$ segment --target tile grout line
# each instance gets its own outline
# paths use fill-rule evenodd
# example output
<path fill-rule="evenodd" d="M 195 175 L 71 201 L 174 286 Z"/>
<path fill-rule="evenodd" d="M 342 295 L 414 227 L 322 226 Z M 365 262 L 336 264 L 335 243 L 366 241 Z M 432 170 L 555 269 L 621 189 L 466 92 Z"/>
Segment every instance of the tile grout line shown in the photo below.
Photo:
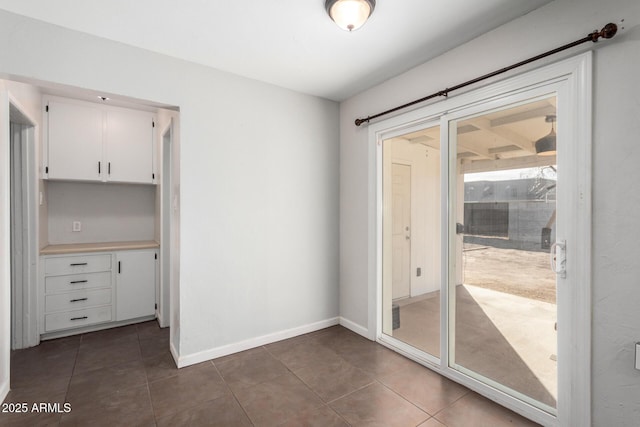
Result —
<path fill-rule="evenodd" d="M 293 375 L 297 379 L 315 395 L 317 396 L 322 403 L 322 405 L 314 409 L 316 410 L 326 406 L 348 425 L 350 426 L 350 424 L 326 402 L 301 378 L 288 366 L 283 362 L 264 345 L 263 346 L 255 347 L 254 349 L 261 348 L 274 360 L 281 364 L 285 368 L 287 372 Z M 209 361 L 214 365 L 220 376 L 231 391 L 232 394 L 249 419 L 253 423 L 249 417 L 244 407 L 239 401 L 237 397 L 222 375 L 219 371 L 213 359 Z M 295 344 L 293 347 L 297 347 L 304 344 L 314 336 L 309 336 L 302 339 L 300 343 Z M 341 356 L 336 353 L 333 349 L 323 344 L 319 344 L 335 354 L 343 360 Z M 252 385 L 255 386 L 262 384 L 268 381 L 265 381 Z M 329 331 L 316 334 L 317 335 L 323 335 Z M 281 375 L 278 375 L 276 378 L 286 375 L 286 372 Z M 287 421 L 283 419 L 283 423 Z M 286 341 L 285 339 L 280 341 Z M 293 417 L 287 419 L 295 418 Z"/>
<path fill-rule="evenodd" d="M 324 399 L 308 384 L 293 371 L 288 368 L 283 362 L 280 362 L 301 382 L 313 393 L 319 398 L 323 405 L 315 409 L 319 409 L 325 406 L 331 410 L 334 413 L 349 426 L 351 425 L 345 418 L 332 407 L 330 405 L 330 401 L 324 401 Z M 339 399 L 345 396 L 340 396 L 340 397 L 331 401 L 331 402 Z M 337 353 L 335 354 L 343 360 L 344 360 Z M 329 348 L 332 352 L 334 350 Z M 347 363 L 349 362 L 344 361 Z M 285 422 L 281 423 L 282 424 Z"/>
<path fill-rule="evenodd" d="M 367 387 L 376 382 L 376 378 L 372 375 L 373 380 L 369 383 L 339 397 L 326 402 L 301 378 L 283 362 L 269 351 L 265 346 L 263 346 L 268 353 L 276 360 L 280 362 L 285 368 L 299 380 L 321 400 L 325 404 L 322 406 L 326 406 L 349 426 L 352 426 L 344 417 L 333 408 L 330 404 L 336 401 L 352 394 Z M 357 369 L 353 364 L 344 358 L 330 346 L 320 343 L 316 343 L 330 351 L 346 363 Z M 299 344 L 294 345 L 294 347 L 298 347 L 300 345 L 313 338 L 314 336 L 310 336 Z M 326 331 L 316 334 L 315 336 L 321 336 L 330 332 Z M 368 375 L 364 370 L 363 372 Z"/>
<path fill-rule="evenodd" d="M 350 392 L 345 394 L 345 395 L 339 397 L 328 402 L 327 401 L 327 405 L 329 405 L 339 400 L 349 396 L 370 386 L 376 382 L 378 381 L 374 378 L 373 381 Z"/>
<path fill-rule="evenodd" d="M 210 362 L 213 366 L 214 368 L 229 390 L 230 393 L 234 400 L 238 405 L 241 409 L 252 426 L 256 426 L 255 425 L 253 421 L 249 416 L 249 415 L 244 407 L 240 402 L 235 394 L 233 390 L 229 385 L 226 380 L 220 372 L 218 368 L 214 362 L 213 363 L 213 359 L 211 359 Z"/>
<path fill-rule="evenodd" d="M 159 418 L 168 417 L 186 412 L 206 403 L 212 402 L 219 398 L 224 396 L 220 396 L 218 397 L 191 404 L 193 406 L 189 406 L 178 411 L 172 412 Z M 150 385 L 170 378 L 174 378 L 178 375 L 174 375 L 172 376 L 158 379 L 150 383 Z M 207 362 L 211 362 L 210 360 L 199 363 L 203 364 Z M 155 408 L 153 404 L 152 400 L 152 407 Z M 155 409 L 154 410 L 154 419 L 155 417 Z M 145 376 L 146 374 L 146 368 L 145 370 Z M 191 365 L 194 366 L 196 365 Z"/>
<path fill-rule="evenodd" d="M 451 408 L 454 404 L 466 397 L 472 392 L 470 389 L 466 389 L 468 390 L 461 396 L 439 410 L 432 417 L 442 424 L 444 424 L 445 423 L 441 421 L 435 416 L 441 413 L 446 409 L 447 409 Z"/>
<path fill-rule="evenodd" d="M 138 348 L 140 356 L 140 360 L 141 360 L 145 375 L 145 384 L 152 414 L 155 426 L 157 427 L 158 423 L 158 419 L 156 413 L 153 403 L 153 401 L 150 390 L 150 385 L 146 367 L 143 360 L 140 342 L 140 335 L 138 330 L 138 326 L 136 324 L 136 332 L 138 344 Z"/>
<path fill-rule="evenodd" d="M 149 400 L 150 405 L 152 414 L 154 421 L 155 426 L 159 425 L 158 424 L 158 418 L 157 418 L 152 399 L 149 384 L 147 379 L 146 385 L 147 393 Z"/>
<path fill-rule="evenodd" d="M 428 419 L 422 420 L 421 424 L 434 416 L 425 410 L 423 409 L 413 402 L 409 400 L 403 396 L 399 393 L 389 387 L 381 381 L 379 381 L 376 377 L 376 382 L 377 382 L 385 388 L 399 397 L 406 402 L 413 406 L 420 411 L 428 415 Z"/>
<path fill-rule="evenodd" d="M 71 376 L 69 377 L 69 381 L 66 388 L 64 402 L 67 403 L 70 389 L 71 383 L 75 374 L 75 370 L 79 353 L 80 347 L 84 334 L 81 334 L 76 351 L 73 368 L 71 372 Z M 62 423 L 63 414 L 61 414 L 58 421 L 58 425 L 61 425 Z"/>

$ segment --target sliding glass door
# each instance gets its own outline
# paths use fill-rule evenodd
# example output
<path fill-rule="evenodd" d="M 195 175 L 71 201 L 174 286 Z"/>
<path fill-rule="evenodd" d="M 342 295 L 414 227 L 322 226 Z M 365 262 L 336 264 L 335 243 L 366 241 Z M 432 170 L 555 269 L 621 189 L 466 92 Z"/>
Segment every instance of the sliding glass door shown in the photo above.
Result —
<path fill-rule="evenodd" d="M 557 210 L 558 178 L 555 128 L 563 125 L 557 114 L 555 95 L 546 95 L 472 113 L 442 118 L 449 132 L 441 137 L 440 122 L 431 122 L 382 141 L 382 333 L 416 350 L 427 360 L 447 366 L 549 413 L 555 414 L 557 399 L 557 331 L 556 276 L 550 263 L 550 252 L 556 241 L 556 217 L 565 213 Z M 444 259 L 449 274 L 440 274 L 446 246 L 449 252 Z M 448 314 L 441 323 L 443 301 L 447 303 Z M 442 335 L 446 335 L 447 349 L 441 348 Z M 448 228 L 445 241 L 441 238 L 443 226 Z M 449 192 L 442 197 L 443 179 Z M 443 153 L 442 140 L 447 148 Z"/>
<path fill-rule="evenodd" d="M 369 284 L 377 340 L 428 367 L 540 423 L 552 425 L 590 425 L 590 356 L 591 128 L 590 55 L 581 55 L 369 126 L 376 185 L 375 233 L 369 234 L 377 245 L 370 258 L 377 268 L 374 281 Z"/>
<path fill-rule="evenodd" d="M 562 118 L 557 115 L 555 95 L 528 100 L 449 120 L 449 209 L 449 278 L 447 286 L 449 306 L 449 367 L 547 412 L 555 415 L 558 392 L 556 275 L 550 262 L 550 253 L 556 242 L 557 217 L 566 213 L 558 210 L 556 203 L 562 170 L 558 170 L 556 156 L 556 125 L 562 126 Z"/>

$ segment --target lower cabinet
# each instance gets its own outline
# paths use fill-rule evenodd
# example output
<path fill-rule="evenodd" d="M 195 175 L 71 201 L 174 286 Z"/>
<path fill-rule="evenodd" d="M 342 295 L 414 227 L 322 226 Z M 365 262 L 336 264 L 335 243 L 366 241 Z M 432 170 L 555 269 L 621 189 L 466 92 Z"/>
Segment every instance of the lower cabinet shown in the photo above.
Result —
<path fill-rule="evenodd" d="M 43 274 L 40 297 L 40 334 L 67 332 L 72 335 L 74 329 L 83 327 L 83 331 L 90 326 L 151 316 L 155 314 L 156 294 L 156 262 L 157 252 L 155 249 L 125 250 L 101 253 L 81 253 L 70 255 L 43 255 Z"/>
<path fill-rule="evenodd" d="M 121 251 L 116 254 L 117 263 L 116 286 L 116 320 L 121 321 L 155 314 L 156 293 L 156 250 L 142 250 L 140 251 Z"/>

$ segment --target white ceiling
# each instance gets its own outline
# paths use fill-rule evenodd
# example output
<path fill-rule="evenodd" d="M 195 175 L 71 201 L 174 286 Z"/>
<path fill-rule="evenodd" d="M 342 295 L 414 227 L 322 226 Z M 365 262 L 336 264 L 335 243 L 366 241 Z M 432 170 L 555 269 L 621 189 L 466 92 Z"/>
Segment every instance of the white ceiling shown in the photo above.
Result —
<path fill-rule="evenodd" d="M 203 0 L 0 0 L 0 8 L 47 22 L 223 70 L 305 93 L 340 101 L 403 72 L 498 26 L 539 7 L 551 0 L 379 0 L 370 21 L 357 31 L 349 33 L 338 28 L 325 13 L 324 0 L 273 0 L 269 1 Z"/>

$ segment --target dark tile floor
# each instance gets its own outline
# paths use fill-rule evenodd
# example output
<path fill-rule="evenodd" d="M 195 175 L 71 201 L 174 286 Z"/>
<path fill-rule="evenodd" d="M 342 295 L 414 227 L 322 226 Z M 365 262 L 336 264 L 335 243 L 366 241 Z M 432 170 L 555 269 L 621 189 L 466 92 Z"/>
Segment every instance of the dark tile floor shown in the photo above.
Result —
<path fill-rule="evenodd" d="M 4 402 L 47 403 L 70 403 L 71 411 L 67 413 L 0 413 L 0 425 L 5 426 L 256 426 L 418 426 L 427 427 L 450 426 L 532 426 L 536 425 L 519 416 L 405 358 L 342 327 L 338 326 L 177 370 L 169 351 L 168 330 L 159 328 L 155 322 L 145 323 L 44 342 L 37 347 L 13 352 L 11 358 L 12 390 Z"/>

